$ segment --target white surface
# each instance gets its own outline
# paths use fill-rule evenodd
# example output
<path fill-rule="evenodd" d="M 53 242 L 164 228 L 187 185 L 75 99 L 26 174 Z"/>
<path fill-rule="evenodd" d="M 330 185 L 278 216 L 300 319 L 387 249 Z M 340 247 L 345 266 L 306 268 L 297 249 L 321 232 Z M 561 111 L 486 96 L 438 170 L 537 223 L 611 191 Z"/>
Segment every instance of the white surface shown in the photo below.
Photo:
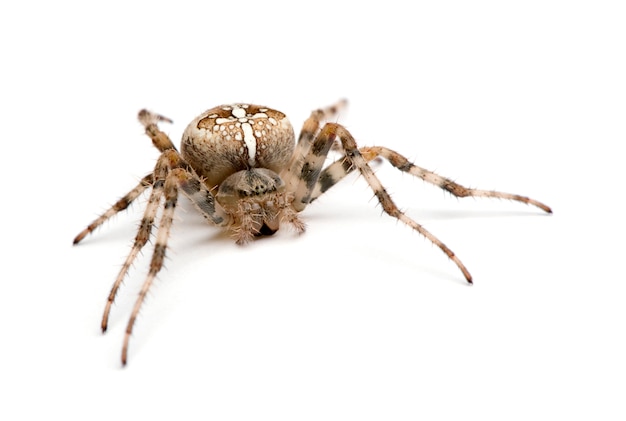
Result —
<path fill-rule="evenodd" d="M 626 106 L 625 17 L 617 2 L 439 2 L 405 9 L 401 1 L 347 7 L 334 2 L 293 3 L 241 2 L 198 5 L 147 3 L 143 6 L 58 2 L 0 6 L 2 55 L 0 111 L 3 141 L 3 258 L 0 365 L 0 419 L 213 419 L 217 420 L 476 419 L 625 419 L 624 292 L 623 151 Z M 402 152 L 415 162 L 467 185 L 526 194 L 553 206 L 553 216 L 516 203 L 456 199 L 384 165 L 378 171 L 399 205 L 452 248 L 474 274 L 475 287 L 467 287 L 456 267 L 418 235 L 381 213 L 363 179 L 347 179 L 303 213 L 309 232 L 297 238 L 287 230 L 242 248 L 203 222 L 186 202 L 178 213 L 167 264 L 141 313 L 131 345 L 129 367 L 120 369 L 119 357 L 124 326 L 151 253 L 147 248 L 121 291 L 107 335 L 99 334 L 99 319 L 108 291 L 133 237 L 143 206 L 137 205 L 75 248 L 69 244 L 81 229 L 153 167 L 157 154 L 134 117 L 145 106 L 172 118 L 176 124 L 164 127 L 177 143 L 186 123 L 202 110 L 224 102 L 249 101 L 277 107 L 299 125 L 311 109 L 343 97 L 351 99 L 350 112 L 340 117 L 362 145 L 385 145 Z"/>

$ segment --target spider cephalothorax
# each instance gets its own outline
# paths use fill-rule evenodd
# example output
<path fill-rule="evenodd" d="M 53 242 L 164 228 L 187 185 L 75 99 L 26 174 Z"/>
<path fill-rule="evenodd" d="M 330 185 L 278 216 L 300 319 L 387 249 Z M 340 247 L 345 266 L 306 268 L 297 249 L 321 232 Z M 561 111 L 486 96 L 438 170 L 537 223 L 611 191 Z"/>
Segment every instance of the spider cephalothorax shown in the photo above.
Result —
<path fill-rule="evenodd" d="M 400 220 L 439 247 L 461 270 L 467 282 L 472 283 L 472 278 L 467 269 L 449 248 L 422 226 L 400 211 L 370 167 L 369 162 L 380 157 L 387 160 L 400 171 L 407 172 L 447 191 L 458 197 L 487 197 L 509 199 L 536 206 L 549 213 L 549 207 L 535 200 L 515 194 L 466 188 L 448 179 L 413 164 L 400 154 L 384 147 L 357 147 L 355 140 L 343 126 L 329 122 L 346 102 L 341 102 L 328 108 L 315 110 L 305 122 L 296 144 L 293 128 L 284 114 L 271 108 L 248 104 L 223 105 L 208 110 L 193 120 L 184 131 L 180 153 L 169 138 L 157 125 L 161 121 L 172 122 L 167 118 L 145 110 L 140 111 L 139 120 L 161 154 L 153 171 L 144 177 L 139 184 L 81 232 L 74 240 L 75 245 L 113 215 L 125 209 L 148 188 L 152 190 L 132 248 L 115 281 L 108 297 L 101 325 L 103 332 L 107 329 L 110 310 L 118 290 L 132 263 L 149 239 L 159 207 L 163 201 L 163 212 L 160 220 L 148 275 L 141 289 L 127 325 L 122 352 L 122 363 L 126 364 L 129 340 L 138 312 L 155 277 L 162 268 L 175 209 L 180 191 L 186 195 L 209 223 L 231 230 L 238 244 L 244 244 L 255 236 L 274 234 L 284 222 L 290 225 L 298 232 L 304 232 L 304 225 L 297 215 L 309 204 L 352 171 L 358 171 L 366 180 L 386 213 Z M 339 144 L 342 157 L 324 168 L 325 160 L 333 144 Z"/>
<path fill-rule="evenodd" d="M 229 176 L 220 184 L 216 197 L 217 201 L 231 217 L 230 229 L 235 233 L 237 243 L 242 244 L 259 235 L 270 235 L 276 232 L 280 227 L 280 222 L 289 222 L 300 232 L 304 231 L 304 226 L 291 206 L 294 196 L 285 192 L 285 184 L 278 174 L 266 168 L 252 168 L 239 171 Z"/>

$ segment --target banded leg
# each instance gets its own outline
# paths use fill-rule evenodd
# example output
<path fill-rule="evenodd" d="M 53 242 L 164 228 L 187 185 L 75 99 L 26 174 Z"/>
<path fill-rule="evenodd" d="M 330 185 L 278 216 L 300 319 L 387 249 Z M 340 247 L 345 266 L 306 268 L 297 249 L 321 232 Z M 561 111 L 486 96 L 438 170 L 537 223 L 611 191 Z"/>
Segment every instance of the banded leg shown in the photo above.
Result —
<path fill-rule="evenodd" d="M 154 145 L 159 151 L 163 152 L 169 149 L 177 150 L 175 146 L 166 134 L 159 129 L 157 124 L 160 122 L 164 122 L 173 123 L 171 119 L 144 109 L 138 113 L 138 118 L 141 124 L 144 126 L 146 134 L 150 137 Z"/>
<path fill-rule="evenodd" d="M 218 226 L 227 226 L 230 222 L 230 217 L 216 200 L 214 196 L 206 186 L 194 173 L 187 170 L 178 173 L 179 186 L 201 214 L 210 222 Z"/>
<path fill-rule="evenodd" d="M 174 213 L 178 198 L 177 177 L 177 173 L 175 169 L 169 174 L 165 180 L 163 194 L 165 198 L 164 208 L 158 229 L 156 241 L 147 278 L 144 282 L 137 298 L 128 322 L 124 338 L 121 359 L 123 366 L 127 363 L 128 350 L 130 337 L 138 314 L 147 294 L 156 276 L 163 266 L 167 244 L 173 220 Z"/>
<path fill-rule="evenodd" d="M 113 216 L 122 211 L 128 208 L 131 203 L 138 197 L 149 187 L 153 184 L 153 174 L 150 174 L 142 178 L 138 185 L 120 199 L 104 213 L 92 222 L 82 231 L 77 235 L 73 241 L 73 244 L 77 244 L 101 225 Z"/>
<path fill-rule="evenodd" d="M 401 171 L 406 172 L 440 188 L 449 192 L 457 197 L 482 197 L 497 198 L 516 201 L 535 206 L 548 213 L 552 213 L 550 207 L 536 200 L 520 195 L 496 191 L 475 189 L 465 187 L 447 178 L 413 164 L 403 156 L 396 152 L 384 147 L 364 147 L 359 150 L 364 159 L 368 162 L 378 157 L 382 157 L 389 161 L 394 167 Z M 355 169 L 349 160 L 338 160 L 329 166 L 321 173 L 318 181 L 315 186 L 311 195 L 311 201 L 314 200 Z"/>
<path fill-rule="evenodd" d="M 285 180 L 287 191 L 296 191 L 299 178 L 305 164 L 305 158 L 309 153 L 312 144 L 324 121 L 327 121 L 336 117 L 339 112 L 347 106 L 347 100 L 342 100 L 326 108 L 314 110 L 305 122 L 302 127 L 296 147 L 291 159 L 285 170 L 280 174 L 282 179 Z M 297 211 L 301 211 L 305 206 L 300 205 L 299 202 L 294 202 L 294 206 Z"/>
<path fill-rule="evenodd" d="M 116 214 L 125 209 L 154 182 L 153 174 L 149 174 L 143 178 L 137 186 L 123 197 L 103 214 L 91 223 L 75 237 L 73 243 L 76 244 L 83 240 L 86 236 L 92 232 L 99 226 Z M 171 119 L 144 109 L 138 113 L 138 118 L 140 122 L 144 127 L 147 135 L 151 138 L 154 145 L 162 152 L 171 149 L 176 150 L 174 145 L 166 134 L 157 127 L 158 122 L 167 122 L 172 123 Z"/>
<path fill-rule="evenodd" d="M 122 363 L 126 365 L 130 337 L 139 311 L 156 276 L 162 268 L 173 219 L 175 209 L 178 199 L 179 188 L 187 196 L 206 219 L 217 225 L 229 225 L 230 217 L 216 201 L 211 193 L 195 174 L 189 169 L 182 159 L 174 169 L 163 163 L 160 164 L 159 169 L 164 169 L 168 174 L 164 177 L 159 173 L 159 181 L 165 180 L 158 187 L 162 189 L 162 193 L 157 193 L 159 197 L 164 196 L 164 209 L 161 217 L 154 249 L 147 278 L 142 286 L 132 311 L 126 330 L 122 352 Z M 154 215 L 150 208 L 151 202 L 146 210 L 152 217 L 152 221 L 142 222 L 142 226 L 152 226 L 159 201 L 157 200 L 154 205 Z M 164 160 L 171 164 L 175 157 L 179 158 L 177 152 L 170 150 L 163 154 Z M 116 281 L 107 304 L 107 309 L 109 309 L 119 285 Z M 133 246 L 133 251 L 127 260 L 132 261 L 145 242 L 137 245 L 137 251 Z M 123 278 L 128 269 L 120 271 L 119 283 Z"/>
<path fill-rule="evenodd" d="M 337 137 L 340 140 L 345 154 L 345 159 L 351 165 L 347 168 L 353 168 L 358 169 L 372 189 L 383 208 L 387 214 L 401 221 L 419 233 L 441 249 L 458 267 L 462 272 L 468 283 L 472 284 L 472 277 L 467 269 L 451 250 L 436 237 L 423 227 L 400 211 L 391 198 L 369 165 L 366 159 L 359 150 L 354 139 L 347 129 L 337 124 L 331 123 L 327 123 L 318 136 L 321 139 L 326 139 L 326 143 L 332 143 Z"/>
<path fill-rule="evenodd" d="M 170 163 L 168 159 L 167 154 L 163 154 L 157 162 L 154 173 L 154 182 L 151 194 L 130 252 L 123 264 L 115 280 L 107 299 L 101 322 L 101 328 L 103 333 L 107 331 L 109 317 L 112 306 L 118 291 L 132 264 L 149 239 L 163 194 L 164 183 L 169 169 Z"/>
<path fill-rule="evenodd" d="M 131 250 L 118 274 L 109 294 L 101 322 L 101 326 L 103 333 L 107 330 L 110 311 L 118 291 L 132 264 L 149 239 L 159 205 L 163 196 L 165 180 L 173 175 L 183 190 L 205 218 L 217 225 L 226 225 L 229 221 L 229 217 L 215 201 L 213 196 L 195 174 L 189 169 L 187 164 L 181 159 L 175 150 L 167 150 L 161 156 L 157 162 L 153 176 L 155 180 L 151 194 Z"/>

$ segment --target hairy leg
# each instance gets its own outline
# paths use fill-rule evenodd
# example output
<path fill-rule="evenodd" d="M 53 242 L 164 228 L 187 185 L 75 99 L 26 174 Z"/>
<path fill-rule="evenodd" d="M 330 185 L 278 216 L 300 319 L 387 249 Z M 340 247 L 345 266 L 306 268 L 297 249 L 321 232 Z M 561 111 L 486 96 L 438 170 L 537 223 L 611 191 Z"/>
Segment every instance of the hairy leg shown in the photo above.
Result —
<path fill-rule="evenodd" d="M 137 298 L 127 325 L 124 340 L 121 359 L 124 366 L 127 362 L 129 342 L 136 319 L 141 307 L 150 288 L 156 276 L 163 266 L 167 244 L 173 220 L 174 213 L 178 197 L 177 181 L 175 173 L 170 173 L 165 180 L 163 193 L 165 200 L 163 213 L 160 221 L 153 253 L 147 278 L 144 282 Z"/>
<path fill-rule="evenodd" d="M 516 201 L 535 206 L 546 212 L 551 213 L 551 209 L 546 205 L 536 200 L 520 195 L 496 191 L 475 189 L 465 187 L 447 178 L 420 167 L 412 163 L 402 155 L 390 149 L 383 147 L 364 147 L 359 150 L 364 159 L 369 162 L 378 157 L 382 157 L 388 160 L 393 166 L 401 171 L 408 173 L 445 190 L 457 197 L 480 197 L 497 198 Z M 341 159 L 328 166 L 320 175 L 311 195 L 311 202 L 330 188 L 355 169 L 349 160 Z"/>
<path fill-rule="evenodd" d="M 151 173 L 144 177 L 137 186 L 119 200 L 110 208 L 76 236 L 73 243 L 76 244 L 83 240 L 86 236 L 94 231 L 99 226 L 116 214 L 124 210 L 142 193 L 154 183 L 154 175 Z M 158 114 L 145 110 L 141 110 L 138 115 L 138 119 L 145 129 L 147 134 L 152 140 L 154 145 L 162 152 L 170 149 L 177 150 L 169 138 L 169 137 L 158 128 L 157 123 L 162 121 L 171 123 L 171 120 Z"/>
<path fill-rule="evenodd" d="M 159 129 L 157 124 L 160 122 L 165 122 L 172 123 L 171 119 L 144 109 L 138 113 L 138 118 L 141 124 L 144 126 L 146 134 L 150 137 L 154 145 L 159 151 L 163 152 L 166 150 L 171 149 L 176 150 L 175 146 L 167 135 Z"/>
<path fill-rule="evenodd" d="M 122 211 L 128 208 L 129 205 L 147 189 L 153 184 L 153 174 L 149 174 L 142 179 L 137 186 L 121 198 L 112 206 L 100 216 L 92 222 L 73 239 L 73 244 L 77 244 L 98 227 L 113 216 Z"/>
<path fill-rule="evenodd" d="M 347 106 L 347 101 L 343 100 L 326 108 L 314 110 L 304 124 L 300 132 L 299 138 L 292 158 L 286 168 L 280 175 L 285 182 L 287 191 L 294 192 L 296 197 L 293 204 L 296 211 L 301 211 L 307 205 L 300 200 L 307 194 L 302 189 L 300 181 L 302 172 L 308 171 L 309 169 L 306 159 L 309 154 L 315 138 L 319 131 L 323 122 L 335 118 L 341 110 Z"/>
<path fill-rule="evenodd" d="M 153 174 L 154 180 L 151 194 L 130 252 L 123 264 L 115 280 L 107 299 L 101 322 L 101 330 L 106 333 L 111 308 L 120 287 L 132 264 L 141 250 L 149 240 L 152 229 L 159 205 L 163 196 L 163 187 L 171 164 L 167 154 L 162 154 L 158 161 Z"/>
<path fill-rule="evenodd" d="M 468 283 L 472 284 L 472 277 L 467 269 L 451 250 L 436 237 L 422 226 L 401 212 L 385 189 L 368 164 L 367 160 L 360 152 L 353 137 L 343 126 L 332 123 L 327 123 L 321 131 L 318 137 L 324 144 L 332 144 L 336 138 L 340 140 L 345 154 L 344 159 L 347 163 L 341 165 L 346 167 L 345 168 L 358 170 L 370 186 L 382 206 L 384 211 L 389 215 L 401 221 L 419 233 L 441 249 L 458 267 L 462 272 Z"/>

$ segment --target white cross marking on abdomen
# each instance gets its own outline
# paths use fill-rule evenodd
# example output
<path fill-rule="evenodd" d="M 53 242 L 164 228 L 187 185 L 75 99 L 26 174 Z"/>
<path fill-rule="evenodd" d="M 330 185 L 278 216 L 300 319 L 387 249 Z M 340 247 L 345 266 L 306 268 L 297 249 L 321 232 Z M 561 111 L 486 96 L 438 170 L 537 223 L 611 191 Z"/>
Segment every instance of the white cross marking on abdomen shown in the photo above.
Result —
<path fill-rule="evenodd" d="M 248 162 L 251 167 L 254 167 L 256 163 L 255 159 L 256 153 L 257 140 L 253 132 L 252 126 L 247 122 L 241 124 L 241 128 L 244 134 L 244 138 L 243 139 L 247 147 L 249 157 Z"/>

